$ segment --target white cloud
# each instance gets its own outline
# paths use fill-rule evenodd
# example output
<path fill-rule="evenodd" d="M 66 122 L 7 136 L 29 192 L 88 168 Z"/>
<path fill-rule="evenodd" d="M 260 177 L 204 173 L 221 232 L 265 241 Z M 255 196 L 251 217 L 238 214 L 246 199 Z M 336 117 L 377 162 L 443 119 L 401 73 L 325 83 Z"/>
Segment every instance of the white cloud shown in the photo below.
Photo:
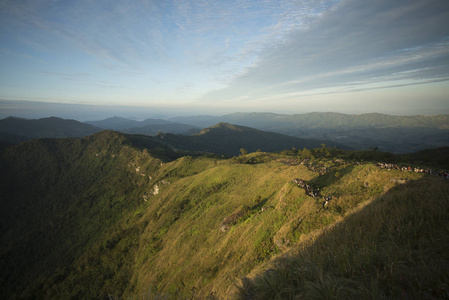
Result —
<path fill-rule="evenodd" d="M 449 78 L 449 2 L 443 0 L 421 1 L 367 1 L 348 0 L 321 14 L 305 29 L 301 28 L 293 31 L 287 36 L 285 42 L 266 49 L 259 58 L 257 64 L 247 69 L 245 73 L 234 78 L 225 88 L 205 94 L 201 100 L 207 101 L 214 99 L 218 101 L 237 99 L 243 95 L 252 100 L 265 97 L 281 99 L 282 95 L 300 93 L 327 88 L 349 86 L 383 79 L 386 87 L 393 85 L 392 80 L 407 80 L 417 83 Z"/>
<path fill-rule="evenodd" d="M 24 1 L 2 0 L 0 4 L 0 12 L 2 16 L 1 26 L 14 39 L 36 50 L 59 53 L 80 51 L 106 65 L 117 64 L 134 70 L 138 68 L 151 69 L 156 64 L 162 64 L 168 67 L 185 64 L 201 68 L 209 67 L 215 69 L 214 73 L 229 71 L 240 72 L 244 66 L 251 65 L 263 46 L 268 43 L 275 44 L 281 42 L 286 34 L 296 28 L 302 27 L 336 1 L 311 0 L 279 1 L 252 1 L 248 0 L 222 1 L 205 0 L 141 1 L 130 0 L 114 1 L 68 1 L 46 0 Z"/>
<path fill-rule="evenodd" d="M 82 89 L 89 82 L 99 87 L 97 92 L 93 87 L 89 91 L 106 99 L 119 101 L 136 97 L 135 101 L 187 101 L 198 98 L 198 104 L 223 102 L 227 104 L 264 102 L 283 99 L 290 101 L 296 97 L 372 89 L 374 84 L 376 88 L 439 81 L 449 78 L 449 2 L 445 0 L 382 0 L 370 1 L 348 0 L 234 0 L 226 1 L 204 0 L 179 0 L 157 1 L 135 0 L 86 0 L 72 1 L 50 0 L 0 0 L 0 41 L 2 45 L 0 60 L 10 62 L 15 77 L 4 71 L 0 75 L 15 87 L 25 83 L 18 82 L 13 78 L 27 78 L 27 83 L 35 80 L 33 93 L 39 92 L 42 99 L 52 89 L 53 96 L 67 87 L 78 93 L 72 97 L 93 97 Z M 114 92 L 107 93 L 107 85 L 114 86 Z M 67 81 L 60 87 L 61 78 Z M 40 71 L 48 75 L 42 78 Z M 78 76 L 85 73 L 90 76 Z"/>

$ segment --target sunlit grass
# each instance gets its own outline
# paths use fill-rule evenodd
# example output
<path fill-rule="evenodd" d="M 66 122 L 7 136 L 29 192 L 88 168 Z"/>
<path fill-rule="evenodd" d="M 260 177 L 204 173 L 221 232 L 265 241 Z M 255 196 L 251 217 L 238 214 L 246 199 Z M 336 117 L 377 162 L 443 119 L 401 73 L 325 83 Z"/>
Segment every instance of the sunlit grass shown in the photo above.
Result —
<path fill-rule="evenodd" d="M 323 231 L 316 239 L 311 239 L 289 255 L 280 257 L 275 263 L 273 271 L 263 273 L 252 279 L 245 278 L 239 287 L 239 299 L 251 299 L 246 295 L 251 293 L 255 299 L 342 299 L 365 298 L 377 299 L 384 298 L 411 298 L 415 299 L 434 298 L 446 299 L 449 295 L 449 288 L 447 284 L 449 277 L 447 271 L 449 256 L 446 251 L 449 244 L 448 236 L 449 230 L 447 218 L 449 211 L 449 187 L 439 179 L 427 178 L 394 188 L 368 205 L 348 216 L 332 229 Z"/>
<path fill-rule="evenodd" d="M 53 183 L 47 199 L 64 194 L 64 200 L 76 199 L 73 210 L 64 215 L 64 249 L 75 249 L 80 253 L 71 256 L 72 261 L 52 274 L 44 274 L 23 292 L 24 296 L 44 297 L 40 290 L 46 290 L 50 298 L 71 298 L 182 299 L 229 298 L 242 277 L 238 297 L 246 299 L 325 299 L 401 297 L 439 295 L 445 288 L 447 257 L 443 250 L 447 246 L 447 225 L 441 216 L 447 216 L 447 187 L 441 182 L 416 173 L 380 170 L 373 164 L 358 164 L 329 156 L 328 150 L 276 153 L 256 152 L 229 159 L 185 156 L 174 160 L 155 158 L 148 151 L 119 144 L 126 142 L 112 134 L 112 142 L 105 147 L 106 137 L 93 141 L 83 154 L 80 143 L 72 151 L 82 156 L 71 172 L 65 171 L 63 178 L 47 176 L 40 179 L 42 185 Z M 309 197 L 304 190 L 291 181 L 297 177 L 320 189 L 320 197 Z M 306 155 L 309 159 L 314 152 L 318 156 L 311 159 L 316 166 L 330 168 L 324 176 L 311 170 L 310 166 L 298 164 Z M 57 170 L 57 163 L 43 154 L 46 158 L 39 166 L 47 164 L 51 170 Z M 330 203 L 324 208 L 322 196 L 332 196 Z M 82 183 L 88 189 L 73 188 Z M 44 228 L 60 229 L 55 224 Z M 65 191 L 74 191 L 68 199 Z M 20 170 L 26 171 L 26 165 L 20 165 Z"/>

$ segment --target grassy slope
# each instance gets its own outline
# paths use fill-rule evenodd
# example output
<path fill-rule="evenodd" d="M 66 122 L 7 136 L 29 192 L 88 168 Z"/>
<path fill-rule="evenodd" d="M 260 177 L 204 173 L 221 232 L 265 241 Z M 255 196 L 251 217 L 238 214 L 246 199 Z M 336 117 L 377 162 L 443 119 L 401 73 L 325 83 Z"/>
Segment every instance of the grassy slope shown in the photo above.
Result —
<path fill-rule="evenodd" d="M 148 232 L 150 237 L 156 228 L 162 228 L 163 233 L 160 251 L 143 263 L 136 280 L 138 290 L 168 291 L 175 297 L 186 296 L 194 286 L 199 296 L 204 297 L 213 292 L 220 296 L 228 294 L 237 277 L 244 275 L 274 255 L 290 248 L 303 240 L 304 236 L 313 231 L 331 225 L 340 220 L 352 209 L 361 203 L 379 195 L 395 184 L 390 179 L 418 178 L 418 174 L 380 171 L 372 165 L 356 166 L 338 179 L 317 180 L 318 174 L 309 171 L 303 166 L 290 166 L 277 162 L 258 165 L 230 165 L 226 163 L 174 183 L 160 195 L 158 207 L 148 212 L 148 218 L 155 214 L 161 217 Z M 303 191 L 289 182 L 296 177 L 305 179 L 322 186 L 322 195 L 338 195 L 339 199 L 326 210 L 321 210 L 321 201 L 305 196 Z M 246 205 L 246 214 L 227 232 L 220 232 L 220 225 L 223 218 L 244 209 Z M 267 211 L 261 212 L 261 206 L 273 208 Z M 256 199 L 260 197 L 262 204 L 257 204 Z M 167 220 L 177 214 L 176 220 Z M 140 251 L 146 251 L 144 246 Z"/>
<path fill-rule="evenodd" d="M 253 278 L 247 277 L 243 279 L 235 298 L 241 299 L 391 299 L 447 299 L 449 295 L 448 280 L 449 256 L 447 252 L 449 229 L 447 219 L 449 212 L 449 187 L 447 183 L 435 178 L 423 178 L 393 188 L 385 194 L 363 206 L 334 227 L 312 233 L 304 243 L 287 255 L 279 256 L 269 271 L 257 273 Z"/>
<path fill-rule="evenodd" d="M 41 154 L 30 158 L 28 162 L 7 160 L 19 171 L 15 176 L 34 182 L 34 174 L 26 172 L 27 165 L 48 168 L 49 161 L 54 160 L 51 173 L 58 176 L 44 175 L 36 189 L 44 191 L 51 186 L 50 192 L 44 194 L 23 192 L 24 199 L 15 199 L 31 206 L 24 212 L 17 208 L 22 215 L 31 217 L 35 203 L 48 202 L 49 206 L 39 218 L 38 232 L 48 232 L 46 239 L 36 241 L 34 236 L 28 236 L 27 226 L 20 226 L 1 241 L 9 241 L 8 247 L 2 246 L 2 269 L 8 269 L 13 276 L 13 282 L 6 274 L 2 279 L 2 284 L 12 284 L 8 295 L 22 291 L 15 295 L 57 298 L 107 298 L 111 296 L 137 297 L 142 298 L 158 295 L 174 299 L 194 297 L 224 297 L 231 294 L 238 279 L 251 272 L 255 273 L 274 256 L 291 251 L 317 232 L 342 220 L 355 208 L 381 195 L 397 185 L 396 179 L 418 180 L 425 175 L 381 170 L 370 164 L 362 165 L 335 163 L 332 156 L 325 156 L 315 163 L 335 168 L 326 175 L 321 176 L 302 165 L 295 165 L 300 157 L 259 153 L 252 153 L 237 159 L 221 160 L 203 157 L 183 157 L 168 163 L 155 159 L 145 150 L 133 148 L 123 136 L 110 133 L 101 133 L 94 138 L 74 139 L 56 147 L 62 156 L 44 155 L 45 151 L 54 152 L 45 147 Z M 322 210 L 321 200 L 306 196 L 304 191 L 290 182 L 294 178 L 303 178 L 321 189 L 321 194 L 338 196 L 326 210 Z M 35 249 L 38 242 L 52 251 L 29 258 L 30 271 L 23 266 L 15 270 L 11 269 L 10 256 L 18 261 L 26 254 L 14 252 L 18 249 Z M 226 231 L 220 230 L 225 220 L 231 220 Z M 69 155 L 59 147 L 64 146 L 73 153 Z M 261 163 L 255 164 L 241 164 L 248 161 Z M 24 239 L 29 244 L 20 247 Z M 25 276 L 20 284 L 21 271 Z M 63 169 L 57 169 L 64 160 Z M 56 228 L 54 233 L 47 228 Z M 36 279 L 36 274 L 43 275 Z"/>

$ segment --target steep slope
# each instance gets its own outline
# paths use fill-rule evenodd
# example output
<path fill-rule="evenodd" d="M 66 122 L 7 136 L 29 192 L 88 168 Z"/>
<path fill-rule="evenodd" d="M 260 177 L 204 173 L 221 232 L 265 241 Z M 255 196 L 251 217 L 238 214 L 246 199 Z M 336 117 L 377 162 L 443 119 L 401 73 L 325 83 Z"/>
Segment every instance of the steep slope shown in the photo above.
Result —
<path fill-rule="evenodd" d="M 103 132 L 94 136 L 82 139 L 47 139 L 30 141 L 7 149 L 2 153 L 1 168 L 1 200 L 0 204 L 1 218 L 1 257 L 0 262 L 1 276 L 0 283 L 3 299 L 27 297 L 32 294 L 38 298 L 51 296 L 53 292 L 49 290 L 42 294 L 47 287 L 40 286 L 40 277 L 58 281 L 67 268 L 98 240 L 111 230 L 123 216 L 129 213 L 142 203 L 142 193 L 149 178 L 135 175 L 132 159 L 137 156 L 124 137 L 111 132 Z M 160 162 L 142 153 L 148 160 L 146 164 L 159 167 Z"/>
<path fill-rule="evenodd" d="M 9 117 L 0 121 L 0 129 L 1 137 L 7 139 L 8 135 L 12 135 L 26 138 L 27 139 L 47 137 L 50 138 L 73 137 L 81 137 L 93 134 L 100 131 L 102 129 L 73 120 L 69 120 L 53 117 L 33 120 L 19 118 Z M 18 140 L 22 140 L 24 139 L 11 138 L 7 141 L 14 143 Z"/>
<path fill-rule="evenodd" d="M 225 123 L 221 123 L 205 129 L 199 133 L 192 136 L 186 136 L 167 134 L 159 134 L 158 138 L 171 145 L 177 148 L 185 150 L 209 152 L 217 154 L 231 155 L 235 155 L 239 154 L 240 149 L 243 148 L 251 152 L 258 150 L 266 151 L 270 152 L 294 148 L 314 148 L 319 147 L 323 144 L 330 146 L 335 146 L 343 149 L 348 148 L 340 144 L 324 140 L 303 139 L 280 134 L 272 132 L 268 132 L 242 126 L 238 126 Z"/>
<path fill-rule="evenodd" d="M 230 159 L 185 156 L 175 159 L 179 152 L 172 152 L 155 138 L 106 131 L 84 138 L 34 140 L 2 150 L 0 164 L 0 203 L 1 222 L 0 281 L 1 298 L 48 298 L 52 299 L 109 298 L 142 298 L 161 297 L 170 299 L 197 298 L 227 298 L 232 294 L 234 285 L 241 277 L 258 270 L 273 257 L 294 249 L 318 230 L 329 227 L 344 219 L 358 206 L 383 194 L 402 183 L 427 178 L 424 174 L 381 169 L 370 163 L 362 164 L 352 162 L 348 157 L 362 157 L 363 153 L 324 148 L 300 151 L 287 151 L 283 154 L 257 152 Z M 319 191 L 317 197 L 313 197 L 292 180 L 296 178 L 302 179 Z M 323 196 L 334 197 L 328 206 L 323 205 Z M 448 184 L 436 178 L 434 187 Z M 366 156 L 373 154 L 381 158 L 389 156 L 371 151 Z M 447 193 L 440 196 L 446 201 Z"/>
<path fill-rule="evenodd" d="M 236 298 L 243 299 L 447 299 L 449 295 L 448 280 L 449 255 L 447 252 L 449 231 L 447 217 L 449 213 L 449 185 L 433 178 L 425 178 L 396 186 L 379 198 L 365 204 L 332 228 L 315 232 L 301 245 L 286 255 L 279 256 L 269 267 L 268 271 L 260 271 L 242 279 Z"/>

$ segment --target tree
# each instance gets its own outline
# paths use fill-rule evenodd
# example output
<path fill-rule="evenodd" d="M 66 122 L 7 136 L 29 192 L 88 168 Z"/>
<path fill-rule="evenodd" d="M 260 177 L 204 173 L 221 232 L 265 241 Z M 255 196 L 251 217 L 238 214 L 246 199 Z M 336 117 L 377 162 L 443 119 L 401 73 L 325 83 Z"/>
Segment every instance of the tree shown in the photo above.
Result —
<path fill-rule="evenodd" d="M 304 159 L 309 158 L 313 155 L 310 154 L 312 154 L 310 150 L 304 147 L 304 150 L 303 148 L 301 158 Z"/>
<path fill-rule="evenodd" d="M 246 149 L 242 148 L 240 150 L 241 155 L 246 155 L 248 153 Z"/>

